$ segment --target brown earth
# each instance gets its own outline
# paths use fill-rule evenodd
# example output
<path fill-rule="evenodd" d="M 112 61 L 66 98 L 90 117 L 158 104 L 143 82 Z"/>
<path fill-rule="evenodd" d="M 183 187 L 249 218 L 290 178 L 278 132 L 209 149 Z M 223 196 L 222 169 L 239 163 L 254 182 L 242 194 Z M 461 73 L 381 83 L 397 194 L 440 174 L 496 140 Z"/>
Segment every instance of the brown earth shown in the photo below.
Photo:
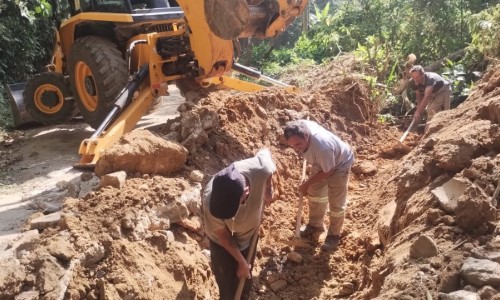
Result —
<path fill-rule="evenodd" d="M 436 300 L 439 292 L 451 292 L 463 287 L 458 274 L 462 262 L 474 247 L 491 244 L 498 233 L 497 211 L 489 202 L 500 174 L 500 92 L 490 80 L 499 78 L 500 70 L 492 72 L 467 101 L 456 109 L 438 114 L 423 136 L 411 134 L 404 143 L 414 149 L 409 153 L 393 148 L 402 133 L 399 128 L 376 123 L 377 102 L 371 99 L 372 92 L 359 74 L 352 57 L 344 57 L 321 69 L 312 70 L 305 78 L 315 78 L 309 82 L 299 79 L 303 93 L 296 95 L 274 88 L 251 94 L 231 91 L 219 91 L 204 95 L 186 95 L 187 102 L 180 106 L 181 115 L 155 132 L 181 144 L 189 151 L 185 167 L 169 176 L 160 176 L 149 163 L 150 172 L 134 168 L 122 189 L 104 187 L 81 198 L 67 198 L 57 226 L 43 230 L 41 235 L 26 244 L 6 266 L 0 278 L 4 293 L 0 299 L 11 299 L 23 291 L 37 291 L 40 299 L 55 299 L 62 294 L 68 299 L 217 299 L 217 290 L 206 253 L 207 243 L 203 230 L 198 205 L 192 203 L 193 193 L 199 204 L 200 184 L 190 176 L 193 170 L 200 170 L 204 175 L 202 187 L 216 171 L 236 160 L 251 156 L 262 147 L 270 148 L 279 171 L 274 178 L 276 201 L 266 208 L 254 271 L 254 299 L 426 299 L 429 294 Z M 300 241 L 293 238 L 298 197 L 296 187 L 300 179 L 302 161 L 281 139 L 282 128 L 287 121 L 307 117 L 320 123 L 347 141 L 356 152 L 357 163 L 350 178 L 347 214 L 339 249 L 333 253 L 320 252 L 319 246 L 325 236 L 316 241 Z M 466 179 L 470 186 L 459 200 L 456 214 L 445 213 L 430 192 L 453 177 Z M 410 245 L 422 234 L 432 237 L 439 248 L 436 257 L 414 259 L 409 257 Z M 161 162 L 169 160 L 167 152 L 156 152 L 155 159 Z M 136 165 L 138 159 L 136 148 L 129 164 Z M 307 206 L 302 221 L 307 220 Z M 135 142 L 141 150 L 141 140 Z"/>

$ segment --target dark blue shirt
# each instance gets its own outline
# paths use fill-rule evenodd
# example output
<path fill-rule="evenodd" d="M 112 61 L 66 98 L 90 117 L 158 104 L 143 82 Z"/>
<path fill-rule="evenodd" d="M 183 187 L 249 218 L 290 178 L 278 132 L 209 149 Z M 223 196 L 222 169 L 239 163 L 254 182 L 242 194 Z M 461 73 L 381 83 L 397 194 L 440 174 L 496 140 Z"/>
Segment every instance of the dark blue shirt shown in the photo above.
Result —
<path fill-rule="evenodd" d="M 447 82 L 445 79 L 436 73 L 432 72 L 425 72 L 424 75 L 424 83 L 422 84 L 416 84 L 414 80 L 410 78 L 409 87 L 414 90 L 418 90 L 422 93 L 425 91 L 426 87 L 432 86 L 433 87 L 432 92 L 435 93 L 444 86 Z"/>

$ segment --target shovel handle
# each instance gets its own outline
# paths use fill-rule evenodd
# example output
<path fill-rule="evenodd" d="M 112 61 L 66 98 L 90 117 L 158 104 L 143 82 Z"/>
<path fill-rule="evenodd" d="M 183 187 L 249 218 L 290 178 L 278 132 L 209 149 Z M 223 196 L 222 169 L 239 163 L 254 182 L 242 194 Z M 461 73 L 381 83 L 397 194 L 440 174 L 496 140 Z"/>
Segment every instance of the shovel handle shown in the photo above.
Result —
<path fill-rule="evenodd" d="M 297 213 L 296 220 L 295 237 L 300 237 L 300 231 L 302 214 L 303 202 L 303 197 L 302 193 L 300 193 L 299 198 L 298 209 Z M 306 161 L 304 158 L 303 162 L 301 178 L 301 183 L 304 182 L 305 178 L 306 166 Z"/>
<path fill-rule="evenodd" d="M 402 143 L 405 139 L 414 125 L 416 120 L 414 117 L 413 119 L 409 126 L 402 136 L 399 141 Z"/>
<path fill-rule="evenodd" d="M 246 260 L 248 264 L 250 264 L 253 256 L 256 249 L 259 232 L 259 228 L 258 227 L 252 237 L 249 250 L 247 254 Z M 234 297 L 234 300 L 240 300 L 243 289 L 247 278 L 243 277 L 239 280 L 238 286 Z"/>

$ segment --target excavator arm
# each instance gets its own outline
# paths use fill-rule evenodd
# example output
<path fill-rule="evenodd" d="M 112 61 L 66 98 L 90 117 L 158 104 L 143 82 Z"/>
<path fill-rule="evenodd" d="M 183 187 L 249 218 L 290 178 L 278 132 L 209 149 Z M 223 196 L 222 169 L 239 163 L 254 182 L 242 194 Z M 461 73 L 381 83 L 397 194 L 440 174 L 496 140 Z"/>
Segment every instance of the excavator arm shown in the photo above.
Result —
<path fill-rule="evenodd" d="M 201 6 L 199 1 L 185 0 L 177 0 L 184 13 L 187 23 L 191 48 L 198 61 L 201 79 L 215 77 L 231 70 L 234 58 L 233 40 L 239 38 L 255 37 L 261 39 L 275 37 L 281 32 L 298 16 L 302 13 L 307 4 L 307 0 L 205 0 Z"/>

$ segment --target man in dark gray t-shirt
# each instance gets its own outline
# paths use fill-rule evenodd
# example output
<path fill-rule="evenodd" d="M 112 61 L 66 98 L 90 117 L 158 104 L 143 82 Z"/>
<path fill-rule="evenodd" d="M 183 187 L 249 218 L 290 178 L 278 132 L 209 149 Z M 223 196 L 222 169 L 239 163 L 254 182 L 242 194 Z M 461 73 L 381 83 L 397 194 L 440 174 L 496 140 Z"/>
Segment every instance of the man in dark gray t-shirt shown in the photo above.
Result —
<path fill-rule="evenodd" d="M 433 72 L 425 72 L 423 67 L 419 65 L 415 65 L 409 70 L 411 78 L 408 86 L 416 92 L 417 104 L 417 108 L 414 114 L 414 119 L 418 121 L 423 110 L 427 110 L 427 121 L 430 121 L 437 112 L 450 109 L 450 105 L 451 87 L 448 81 L 439 75 Z"/>

